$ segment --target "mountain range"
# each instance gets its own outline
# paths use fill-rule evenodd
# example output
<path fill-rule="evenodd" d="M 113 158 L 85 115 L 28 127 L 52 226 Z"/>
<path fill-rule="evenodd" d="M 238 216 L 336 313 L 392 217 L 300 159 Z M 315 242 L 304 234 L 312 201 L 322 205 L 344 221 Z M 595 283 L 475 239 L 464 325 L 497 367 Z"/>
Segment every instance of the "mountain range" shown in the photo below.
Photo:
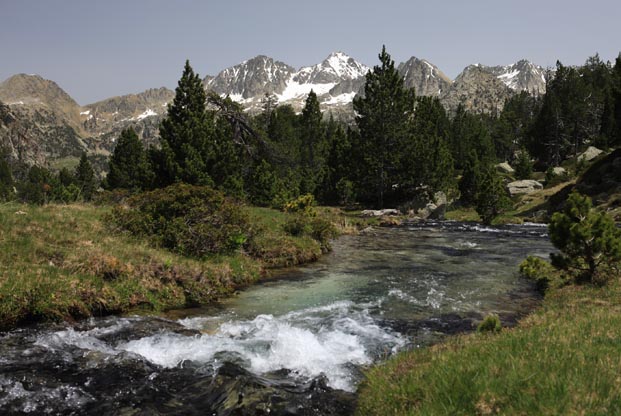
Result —
<path fill-rule="evenodd" d="M 73 159 L 83 151 L 102 158 L 110 153 L 121 130 L 132 125 L 146 143 L 156 143 L 159 123 L 167 110 L 167 105 L 174 96 L 174 91 L 163 87 L 150 89 L 141 93 L 109 98 L 92 104 L 81 106 L 54 82 L 35 75 L 17 74 L 0 83 L 0 147 L 7 148 L 11 157 L 31 164 L 43 161 Z M 355 95 L 363 93 L 366 74 L 370 68 L 342 52 L 334 52 L 318 64 L 297 69 L 285 63 L 260 55 L 223 70 L 214 76 L 206 76 L 203 81 L 206 89 L 239 102 L 250 113 L 259 112 L 267 95 L 272 96 L 278 104 L 289 104 L 297 111 L 301 110 L 308 94 L 312 90 L 317 94 L 324 113 L 350 121 L 353 116 L 352 102 Z M 479 112 L 500 111 L 509 96 L 522 91 L 538 94 L 545 92 L 545 69 L 523 59 L 509 66 L 469 65 L 453 81 L 436 66 L 424 59 L 413 57 L 397 66 L 406 86 L 415 89 L 417 95 L 437 96 L 447 109 L 452 112 L 460 103 L 468 110 Z"/>

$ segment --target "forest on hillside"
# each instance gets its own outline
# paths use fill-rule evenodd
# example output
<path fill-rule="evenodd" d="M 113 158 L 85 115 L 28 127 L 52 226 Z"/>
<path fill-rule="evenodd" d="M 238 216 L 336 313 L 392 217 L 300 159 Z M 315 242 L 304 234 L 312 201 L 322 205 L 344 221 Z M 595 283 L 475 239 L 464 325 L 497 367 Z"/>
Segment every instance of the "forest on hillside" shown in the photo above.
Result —
<path fill-rule="evenodd" d="M 377 63 L 367 75 L 363 93 L 354 99 L 355 122 L 348 124 L 322 114 L 316 94 L 311 91 L 300 114 L 288 105 L 276 105 L 275 97 L 266 94 L 261 112 L 253 117 L 229 98 L 207 93 L 199 76 L 187 61 L 165 120 L 160 124 L 160 146 L 145 147 L 131 128 L 123 131 L 110 158 L 107 177 L 99 184 L 85 154 L 75 172 L 64 168 L 56 173 L 38 165 L 19 170 L 12 169 L 4 158 L 0 158 L 0 200 L 16 199 L 37 204 L 89 200 L 95 196 L 99 185 L 107 190 L 124 189 L 131 193 L 161 188 L 176 183 L 210 186 L 254 205 L 278 207 L 302 195 L 312 195 L 319 204 L 405 208 L 433 199 L 440 191 L 465 206 L 474 206 L 492 216 L 509 203 L 503 179 L 494 165 L 506 161 L 514 167 L 516 179 L 528 179 L 534 170 L 547 173 L 546 178 L 553 181 L 553 168 L 592 145 L 606 150 L 621 146 L 621 55 L 614 63 L 604 62 L 596 54 L 579 67 L 564 66 L 558 61 L 555 69 L 549 69 L 545 95 L 536 96 L 523 92 L 510 97 L 501 113 L 470 113 L 460 106 L 454 113 L 448 113 L 438 99 L 419 95 L 406 87 L 385 47 Z M 573 174 L 579 173 L 581 168 L 577 162 Z"/>

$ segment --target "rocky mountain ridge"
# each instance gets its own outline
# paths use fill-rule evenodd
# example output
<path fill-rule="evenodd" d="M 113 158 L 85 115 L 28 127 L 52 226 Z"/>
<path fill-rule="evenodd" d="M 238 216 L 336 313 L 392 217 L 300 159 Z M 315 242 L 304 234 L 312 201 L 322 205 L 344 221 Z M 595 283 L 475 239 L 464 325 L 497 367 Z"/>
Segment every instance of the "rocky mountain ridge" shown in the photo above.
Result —
<path fill-rule="evenodd" d="M 323 111 L 351 111 L 351 103 L 355 95 L 361 92 L 365 81 L 365 75 L 369 68 L 342 52 L 334 52 L 319 64 L 302 68 L 297 71 L 291 66 L 261 55 L 224 70 L 214 77 L 205 77 L 205 88 L 222 95 L 228 95 L 251 112 L 258 111 L 266 94 L 274 95 L 278 104 L 289 104 L 299 111 L 311 89 L 318 95 Z M 418 95 L 437 96 L 448 109 L 453 110 L 459 103 L 472 111 L 490 112 L 500 110 L 507 98 L 516 92 L 527 91 L 533 94 L 545 93 L 545 70 L 524 59 L 507 66 L 470 65 L 453 81 L 438 68 L 427 60 L 412 57 L 396 67 L 403 77 L 407 87 L 414 88 Z"/>
<path fill-rule="evenodd" d="M 167 104 L 174 98 L 174 91 L 163 87 L 112 98 L 81 106 L 54 82 L 36 75 L 18 74 L 0 83 L 0 100 L 3 118 L 0 122 L 0 147 L 8 147 L 13 155 L 30 164 L 52 159 L 75 158 L 84 150 L 95 155 L 106 156 L 111 152 L 122 129 L 132 126 L 147 144 L 157 143 L 159 123 L 167 111 Z M 205 88 L 239 102 L 249 113 L 260 111 L 266 95 L 271 95 L 278 104 L 290 104 L 297 111 L 301 110 L 308 94 L 312 90 L 317 94 L 323 111 L 348 120 L 353 116 L 352 102 L 355 95 L 363 91 L 368 67 L 342 52 L 334 52 L 318 64 L 297 69 L 262 54 L 203 79 Z M 397 66 L 407 87 L 415 88 L 417 95 L 437 96 L 448 110 L 452 110 L 461 104 L 471 111 L 488 112 L 501 110 L 504 103 L 512 94 L 524 90 L 538 95 L 545 92 L 545 70 L 525 60 L 506 66 L 470 65 L 453 81 L 428 60 L 413 57 Z"/>

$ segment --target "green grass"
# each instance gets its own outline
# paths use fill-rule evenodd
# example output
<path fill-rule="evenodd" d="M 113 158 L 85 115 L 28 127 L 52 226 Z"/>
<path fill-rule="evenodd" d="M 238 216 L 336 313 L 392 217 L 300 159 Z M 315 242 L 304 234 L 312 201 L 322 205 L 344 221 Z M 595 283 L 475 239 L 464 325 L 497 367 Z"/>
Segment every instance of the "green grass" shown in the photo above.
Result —
<path fill-rule="evenodd" d="M 107 224 L 111 207 L 84 204 L 33 206 L 9 203 L 0 205 L 0 328 L 10 328 L 24 323 L 48 320 L 75 319 L 101 314 L 120 313 L 137 310 L 158 311 L 209 303 L 255 281 L 265 274 L 267 268 L 295 265 L 316 260 L 322 252 L 320 243 L 308 236 L 293 237 L 285 233 L 281 226 L 288 220 L 288 214 L 268 209 L 251 208 L 253 220 L 261 224 L 261 230 L 253 247 L 253 253 L 240 251 L 232 255 L 212 256 L 201 261 L 153 247 L 147 242 L 122 233 L 113 232 Z"/>
<path fill-rule="evenodd" d="M 621 414 L 621 283 L 617 279 L 606 287 L 568 286 L 549 292 L 542 306 L 513 329 L 504 329 L 500 334 L 474 334 L 450 338 L 445 344 L 402 353 L 370 370 L 360 390 L 358 414 L 363 415 L 601 415 Z"/>

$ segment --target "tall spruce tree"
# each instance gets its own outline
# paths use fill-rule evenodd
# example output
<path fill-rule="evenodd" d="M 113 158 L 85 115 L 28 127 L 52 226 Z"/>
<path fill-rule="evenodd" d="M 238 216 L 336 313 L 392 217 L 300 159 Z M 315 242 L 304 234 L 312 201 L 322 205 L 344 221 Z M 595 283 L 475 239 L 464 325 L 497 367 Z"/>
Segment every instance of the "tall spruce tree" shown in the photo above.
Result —
<path fill-rule="evenodd" d="M 611 89 L 613 113 L 612 117 L 613 121 L 611 142 L 616 146 L 621 146 L 621 52 L 615 62 L 612 72 Z"/>
<path fill-rule="evenodd" d="M 317 97 L 313 90 L 311 90 L 306 100 L 300 119 L 300 133 L 301 141 L 300 158 L 302 178 L 300 191 L 303 194 L 309 193 L 315 195 L 324 174 L 325 164 L 325 133 L 322 122 L 322 115 Z"/>
<path fill-rule="evenodd" d="M 384 46 L 379 56 L 380 63 L 367 73 L 364 88 L 364 96 L 358 96 L 354 98 L 353 105 L 356 115 L 356 123 L 359 129 L 360 139 L 357 151 L 360 153 L 358 187 L 367 192 L 367 196 L 374 200 L 377 207 L 382 207 L 402 180 L 401 161 L 401 150 L 405 147 L 408 137 L 409 125 L 414 108 L 415 96 L 414 91 L 406 88 L 402 77 L 395 68 L 394 63 Z"/>
<path fill-rule="evenodd" d="M 206 95 L 200 75 L 194 73 L 189 61 L 186 61 L 183 72 L 175 92 L 175 98 L 169 106 L 167 115 L 160 125 L 160 133 L 161 149 L 153 155 L 157 173 L 157 182 L 161 185 L 166 185 L 178 181 L 200 185 L 212 185 L 213 181 L 208 173 L 208 169 L 213 160 L 213 154 L 212 137 L 214 128 L 213 115 L 206 110 Z"/>
<path fill-rule="evenodd" d="M 90 162 L 89 162 L 85 152 L 83 152 L 78 165 L 76 168 L 75 174 L 76 184 L 80 190 L 80 194 L 83 200 L 87 201 L 91 200 L 97 187 L 97 182 L 94 171 Z"/>
<path fill-rule="evenodd" d="M 418 198 L 424 195 L 428 198 L 433 198 L 436 192 L 442 191 L 449 194 L 456 186 L 452 157 L 450 153 L 447 137 L 449 128 L 449 120 L 443 107 L 437 98 L 427 97 L 418 97 L 416 107 L 415 114 L 408 145 L 404 150 L 404 156 L 402 162 L 403 180 L 401 188 L 407 187 L 410 194 L 405 196 Z"/>
<path fill-rule="evenodd" d="M 109 172 L 104 182 L 106 188 L 111 189 L 122 188 L 136 191 L 150 188 L 154 175 L 146 153 L 142 143 L 133 128 L 131 127 L 122 131 L 109 161 Z"/>
<path fill-rule="evenodd" d="M 460 202 L 466 206 L 470 206 L 476 204 L 476 197 L 481 175 L 479 161 L 477 154 L 475 149 L 471 149 L 468 155 L 462 163 L 463 169 L 461 178 L 459 182 Z"/>
<path fill-rule="evenodd" d="M 477 186 L 476 203 L 476 210 L 484 224 L 490 225 L 494 219 L 503 212 L 510 208 L 511 204 L 507 191 L 505 188 L 502 178 L 498 173 L 493 165 L 490 164 L 480 169 L 479 178 L 479 182 Z"/>
<path fill-rule="evenodd" d="M 321 187 L 320 195 L 318 201 L 325 204 L 339 204 L 344 198 L 339 193 L 337 186 L 340 181 L 342 187 L 345 181 L 352 183 L 347 179 L 351 177 L 351 145 L 349 137 L 342 125 L 341 126 L 331 115 L 326 128 L 326 143 L 328 149 L 326 159 L 326 170 Z"/>

